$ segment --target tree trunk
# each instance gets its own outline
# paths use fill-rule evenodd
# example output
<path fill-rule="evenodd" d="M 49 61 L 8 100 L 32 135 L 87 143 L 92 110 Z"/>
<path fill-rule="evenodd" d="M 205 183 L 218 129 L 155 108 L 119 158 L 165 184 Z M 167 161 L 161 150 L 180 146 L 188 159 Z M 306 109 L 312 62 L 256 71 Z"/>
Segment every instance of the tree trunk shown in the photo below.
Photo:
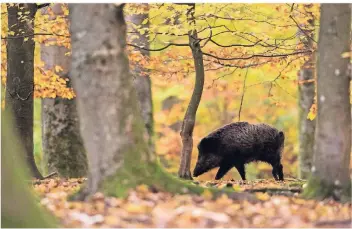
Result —
<path fill-rule="evenodd" d="M 49 172 L 57 171 L 60 176 L 67 177 L 84 177 L 87 173 L 87 159 L 83 144 L 79 130 L 79 123 L 76 105 L 76 99 L 58 98 L 46 98 L 42 99 L 42 140 L 43 144 L 44 160 Z M 41 58 L 45 63 L 45 68 L 53 70 L 57 64 L 64 70 L 57 74 L 64 78 L 70 79 L 68 72 L 72 57 L 64 54 L 70 51 L 70 50 L 63 46 L 45 46 L 44 43 L 41 47 Z M 62 4 L 55 4 L 51 6 L 55 16 L 49 18 L 49 20 L 55 20 L 56 16 L 63 15 Z M 43 9 L 42 12 L 45 16 L 47 9 Z M 57 39 L 53 37 L 51 41 Z"/>
<path fill-rule="evenodd" d="M 153 105 L 152 101 L 151 80 L 149 74 L 149 70 L 138 64 L 131 69 L 131 73 L 133 77 L 134 86 L 136 90 L 141 112 L 149 137 L 149 142 L 152 152 L 154 148 L 153 137 Z M 139 8 L 140 7 L 144 9 L 144 13 L 131 15 L 126 16 L 126 20 L 136 25 L 141 26 L 141 29 L 149 29 L 149 22 L 142 24 L 143 21 L 149 17 L 149 8 L 148 4 L 139 4 Z M 149 49 L 149 40 L 146 33 L 142 34 L 137 32 L 138 37 L 134 38 L 132 36 L 127 38 L 129 42 L 144 48 Z M 145 58 L 149 58 L 150 54 L 149 50 L 139 49 L 139 50 Z M 129 30 L 133 30 L 132 25 Z"/>
<path fill-rule="evenodd" d="M 1 171 L 2 175 L 1 184 L 1 226 L 4 228 L 8 228 L 12 227 L 19 228 L 27 227 L 28 228 L 39 228 L 54 227 L 56 223 L 54 218 L 41 209 L 31 193 L 26 183 L 27 177 L 24 169 L 25 161 L 22 155 L 25 154 L 24 149 L 22 146 L 23 141 L 19 139 L 14 130 L 14 127 L 10 109 L 8 109 L 4 112 L 2 112 L 1 139 Z"/>
<path fill-rule="evenodd" d="M 311 120 L 307 118 L 310 109 L 314 102 L 315 92 L 315 64 L 316 60 L 315 57 L 315 53 L 312 53 L 307 61 L 303 65 L 299 73 L 299 81 L 301 81 L 298 88 L 299 92 L 299 163 L 300 161 L 299 174 L 300 178 L 304 179 L 308 179 L 311 172 L 311 166 L 312 168 L 314 150 L 313 148 L 314 144 L 315 124 L 315 119 Z M 306 36 L 303 42 L 306 47 L 312 49 L 313 47 L 313 40 L 310 38 L 314 38 L 314 20 L 309 22 L 311 31 L 306 31 Z"/>
<path fill-rule="evenodd" d="M 320 198 L 333 197 L 336 199 L 346 200 L 350 201 L 351 191 L 351 181 L 349 175 L 349 169 L 351 146 L 351 120 L 350 87 L 351 73 L 349 68 L 350 58 L 342 58 L 341 54 L 350 50 L 351 40 L 350 34 L 351 28 L 351 9 L 349 4 L 321 4 L 321 10 L 320 29 L 318 47 L 319 52 L 318 61 L 317 103 L 318 107 L 317 122 L 317 127 L 315 137 L 314 165 L 312 169 L 312 175 L 303 196 Z"/>
<path fill-rule="evenodd" d="M 10 28 L 10 32 L 8 33 L 7 48 L 7 76 L 5 102 L 5 109 L 10 109 L 14 115 L 15 128 L 24 146 L 26 162 L 32 176 L 39 179 L 43 178 L 36 166 L 33 151 L 33 102 L 34 80 L 34 52 L 35 44 L 32 36 L 24 37 L 20 35 L 34 33 L 34 19 L 37 9 L 36 4 L 7 4 L 8 16 L 8 28 Z"/>
<path fill-rule="evenodd" d="M 189 38 L 189 44 L 191 48 L 194 61 L 194 65 L 196 72 L 196 76 L 194 90 L 184 118 L 180 135 L 181 135 L 183 145 L 181 155 L 180 165 L 178 173 L 179 177 L 186 179 L 192 179 L 190 168 L 192 154 L 193 144 L 193 132 L 196 118 L 196 114 L 201 98 L 203 90 L 204 82 L 204 73 L 203 56 L 201 48 L 199 42 L 196 29 L 191 29 L 188 34 Z M 195 11 L 195 4 L 191 3 L 189 8 L 187 12 L 187 16 L 190 26 L 195 26 L 195 19 L 194 15 Z"/>
<path fill-rule="evenodd" d="M 87 152 L 89 164 L 89 178 L 86 187 L 72 198 L 77 199 L 84 199 L 99 190 L 108 195 L 117 196 L 125 196 L 127 190 L 141 184 L 145 184 L 155 188 L 177 193 L 185 193 L 189 192 L 202 193 L 204 189 L 176 178 L 165 172 L 156 161 L 155 153 L 148 148 L 148 136 L 137 102 L 137 95 L 132 82 L 132 77 L 129 73 L 128 59 L 125 55 L 126 38 L 126 26 L 123 14 L 123 3 L 117 6 L 112 4 L 72 4 L 70 7 L 72 46 L 73 59 L 71 73 L 75 90 L 76 88 L 81 133 Z M 247 194 L 231 192 L 232 198 L 249 198 Z M 226 191 L 214 190 L 215 193 L 228 192 Z"/>

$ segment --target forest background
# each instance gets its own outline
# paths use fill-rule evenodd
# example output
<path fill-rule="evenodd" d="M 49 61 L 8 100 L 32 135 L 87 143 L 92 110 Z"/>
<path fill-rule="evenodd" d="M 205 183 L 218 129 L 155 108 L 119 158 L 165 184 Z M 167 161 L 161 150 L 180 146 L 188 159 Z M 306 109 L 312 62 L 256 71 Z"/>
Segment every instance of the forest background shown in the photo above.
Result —
<path fill-rule="evenodd" d="M 252 53 L 283 54 L 284 58 L 272 58 L 258 57 L 245 60 L 226 61 L 204 56 L 205 76 L 204 90 L 197 114 L 193 137 L 194 142 L 191 168 L 194 168 L 198 151 L 196 147 L 200 139 L 216 128 L 238 120 L 254 123 L 267 123 L 285 132 L 285 147 L 282 161 L 286 177 L 298 177 L 299 167 L 298 155 L 299 151 L 298 132 L 299 119 L 298 86 L 303 83 L 297 79 L 303 65 L 316 49 L 316 41 L 307 49 L 301 41 L 308 38 L 299 29 L 309 29 L 315 41 L 317 36 L 315 30 L 319 29 L 319 4 L 300 5 L 284 4 L 198 4 L 195 14 L 198 37 L 208 37 L 210 32 L 214 36 L 211 42 L 205 41 L 203 52 L 227 58 L 235 52 L 245 55 Z M 181 129 L 182 121 L 192 93 L 195 79 L 191 49 L 178 45 L 172 45 L 163 50 L 166 44 L 188 44 L 188 39 L 186 26 L 187 20 L 184 10 L 185 6 L 170 4 L 149 4 L 149 18 L 143 20 L 142 25 L 131 25 L 129 40 L 133 40 L 133 31 L 148 35 L 151 50 L 161 50 L 150 52 L 150 58 L 143 56 L 138 48 L 130 46 L 128 50 L 131 67 L 138 64 L 149 70 L 152 86 L 152 94 L 154 114 L 156 154 L 160 156 L 161 161 L 170 172 L 177 173 L 182 145 L 179 133 Z M 41 45 L 36 45 L 34 65 L 35 66 L 34 149 L 35 159 L 41 173 L 47 174 L 42 152 L 41 103 L 42 98 L 51 98 L 60 97 L 72 99 L 75 95 L 71 88 L 66 87 L 66 81 L 59 76 L 60 72 L 67 70 L 56 64 L 52 69 L 44 68 L 45 64 L 41 59 Z M 35 17 L 35 41 L 45 46 L 53 45 L 66 47 L 70 56 L 70 41 L 67 20 L 68 10 L 67 5 L 62 5 L 63 16 L 56 16 L 55 20 L 47 20 L 55 14 L 50 7 L 44 14 L 41 10 Z M 271 177 L 271 166 L 260 162 L 247 165 L 248 180 Z M 1 75 L 3 86 L 6 79 L 6 39 L 2 39 L 1 44 L 2 65 Z M 141 14 L 145 10 L 139 5 L 130 4 L 125 9 L 126 15 Z M 2 4 L 2 34 L 6 34 L 7 28 L 6 4 Z M 241 179 L 237 171 L 233 170 L 223 179 Z M 209 180 L 215 176 L 215 170 L 203 175 L 198 179 Z M 315 116 L 315 105 L 313 104 L 307 118 L 313 120 Z M 232 46 L 231 44 L 245 42 L 254 46 Z M 286 53 L 298 53 L 303 50 L 302 54 L 284 56 Z M 55 39 L 46 34 L 56 34 Z M 218 47 L 219 42 L 226 46 Z M 148 24 L 148 29 L 142 26 Z M 2 104 L 4 108 L 4 95 Z"/>

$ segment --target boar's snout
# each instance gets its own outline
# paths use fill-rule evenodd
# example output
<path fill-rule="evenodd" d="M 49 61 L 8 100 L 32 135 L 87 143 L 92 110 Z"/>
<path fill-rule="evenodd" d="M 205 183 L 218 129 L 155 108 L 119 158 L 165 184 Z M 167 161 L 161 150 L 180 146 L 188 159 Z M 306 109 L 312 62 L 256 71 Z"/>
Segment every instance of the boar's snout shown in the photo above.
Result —
<path fill-rule="evenodd" d="M 208 171 L 208 166 L 206 162 L 207 162 L 206 158 L 203 157 L 205 156 L 200 156 L 202 157 L 199 157 L 193 172 L 193 176 L 195 177 L 199 176 Z"/>
<path fill-rule="evenodd" d="M 208 154 L 199 157 L 193 173 L 193 176 L 196 177 L 203 174 L 216 167 L 220 166 L 220 162 L 222 158 L 220 156 L 212 154 Z"/>
<path fill-rule="evenodd" d="M 196 177 L 197 177 L 203 173 L 201 170 L 201 167 L 199 162 L 197 162 L 196 166 L 193 172 L 193 176 Z"/>

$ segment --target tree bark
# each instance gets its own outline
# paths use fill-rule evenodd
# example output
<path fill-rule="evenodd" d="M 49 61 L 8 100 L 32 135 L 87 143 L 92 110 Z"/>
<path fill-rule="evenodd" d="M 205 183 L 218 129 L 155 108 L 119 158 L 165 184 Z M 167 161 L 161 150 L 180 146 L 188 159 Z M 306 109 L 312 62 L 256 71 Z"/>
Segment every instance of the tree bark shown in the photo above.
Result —
<path fill-rule="evenodd" d="M 349 169 L 351 146 L 351 118 L 350 89 L 351 71 L 348 67 L 350 62 L 350 58 L 342 58 L 341 54 L 350 50 L 351 40 L 350 34 L 351 30 L 351 9 L 349 4 L 321 4 L 321 10 L 320 27 L 318 47 L 319 52 L 318 61 L 317 103 L 318 107 L 317 122 L 317 127 L 315 136 L 314 155 L 314 165 L 312 169 L 312 175 L 304 192 L 304 196 L 319 198 L 333 197 L 340 200 L 346 200 L 350 201 L 351 191 L 351 181 L 349 175 Z"/>
<path fill-rule="evenodd" d="M 24 145 L 26 162 L 32 176 L 39 179 L 43 178 L 36 166 L 33 151 L 33 102 L 34 80 L 34 52 L 35 44 L 32 35 L 26 38 L 22 37 L 15 37 L 24 34 L 34 34 L 34 20 L 37 9 L 37 4 L 7 4 L 8 16 L 8 28 L 10 28 L 10 33 L 8 33 L 7 48 L 7 76 L 5 102 L 5 109 L 10 109 L 14 115 L 15 128 L 19 137 Z"/>
<path fill-rule="evenodd" d="M 70 4 L 72 47 L 73 58 L 71 72 L 74 88 L 76 89 L 81 133 L 87 152 L 89 164 L 89 175 L 87 185 L 72 199 L 86 199 L 92 194 L 99 190 L 110 196 L 125 196 L 128 189 L 144 184 L 159 189 L 176 193 L 202 193 L 204 189 L 188 182 L 182 181 L 172 176 L 163 170 L 157 162 L 155 154 L 147 145 L 148 135 L 137 102 L 137 95 L 132 83 L 132 78 L 129 72 L 128 60 L 125 54 L 126 38 L 126 26 L 123 14 L 123 3 L 117 6 L 112 4 Z M 236 199 L 253 197 L 246 194 L 232 192 L 228 195 Z M 227 190 L 212 190 L 216 193 L 230 192 Z"/>
<path fill-rule="evenodd" d="M 87 173 L 87 160 L 85 151 L 79 130 L 79 123 L 76 105 L 76 99 L 58 98 L 46 98 L 42 99 L 42 137 L 44 160 L 49 173 L 56 171 L 60 176 L 67 177 L 84 177 Z M 64 70 L 56 74 L 64 78 L 70 79 L 68 72 L 72 57 L 64 54 L 70 51 L 70 50 L 63 46 L 45 46 L 44 43 L 41 47 L 41 58 L 45 63 L 45 68 L 49 70 L 53 70 L 57 64 L 59 66 Z M 51 6 L 55 16 L 49 18 L 49 20 L 55 20 L 57 16 L 63 15 L 62 6 L 64 4 L 55 4 Z M 47 8 L 41 11 L 45 15 L 47 11 Z M 57 39 L 53 37 L 51 41 Z"/>
<path fill-rule="evenodd" d="M 299 81 L 301 81 L 301 84 L 299 84 L 299 127 L 299 161 L 300 165 L 299 170 L 299 177 L 303 179 L 308 179 L 310 174 L 313 161 L 314 149 L 314 138 L 316 121 L 308 119 L 307 117 L 310 111 L 311 106 L 314 104 L 315 90 L 315 61 L 316 63 L 315 53 L 312 53 L 309 57 L 309 59 L 304 63 L 299 72 Z M 308 37 L 314 38 L 314 19 L 309 22 L 310 31 L 306 31 L 306 36 L 304 39 L 303 43 L 308 49 L 313 49 L 313 40 Z"/>
<path fill-rule="evenodd" d="M 30 228 L 38 228 L 55 227 L 56 220 L 44 210 L 40 208 L 38 204 L 35 200 L 25 181 L 28 179 L 25 169 L 25 161 L 22 155 L 25 154 L 25 150 L 22 146 L 22 141 L 15 132 L 14 124 L 10 108 L 2 112 L 1 139 L 1 171 L 2 175 L 1 180 L 1 226 L 5 228 L 21 228 L 25 227 Z"/>
<path fill-rule="evenodd" d="M 193 144 L 193 132 L 196 119 L 196 114 L 201 98 L 203 90 L 204 82 L 204 73 L 203 56 L 201 48 L 199 42 L 197 34 L 197 30 L 193 28 L 189 31 L 188 35 L 189 39 L 189 44 L 191 48 L 194 61 L 194 65 L 196 72 L 196 76 L 194 90 L 183 121 L 182 128 L 180 133 L 182 140 L 183 148 L 182 146 L 180 165 L 178 173 L 179 177 L 186 179 L 192 179 L 190 168 L 192 154 Z M 190 26 L 195 26 L 195 19 L 194 15 L 195 11 L 195 4 L 191 3 L 189 8 L 187 12 L 187 16 Z"/>
<path fill-rule="evenodd" d="M 136 90 L 141 112 L 149 137 L 148 141 L 150 145 L 152 152 L 154 148 L 154 144 L 152 139 L 154 134 L 153 127 L 154 123 L 153 118 L 153 106 L 152 99 L 151 80 L 149 74 L 149 70 L 137 63 L 131 70 L 134 86 Z M 148 4 L 139 4 L 139 7 L 143 8 L 144 12 L 140 14 L 126 15 L 126 21 L 129 21 L 130 28 L 128 29 L 132 31 L 133 29 L 130 23 L 132 23 L 141 27 L 140 29 L 149 29 L 149 20 L 144 25 L 142 22 L 149 17 L 149 8 Z M 142 34 L 137 32 L 138 37 L 134 38 L 131 36 L 126 38 L 130 41 L 129 42 L 144 48 L 149 49 L 149 38 L 147 37 L 147 33 Z M 149 50 L 142 49 L 138 49 L 145 58 L 149 58 L 150 54 Z"/>

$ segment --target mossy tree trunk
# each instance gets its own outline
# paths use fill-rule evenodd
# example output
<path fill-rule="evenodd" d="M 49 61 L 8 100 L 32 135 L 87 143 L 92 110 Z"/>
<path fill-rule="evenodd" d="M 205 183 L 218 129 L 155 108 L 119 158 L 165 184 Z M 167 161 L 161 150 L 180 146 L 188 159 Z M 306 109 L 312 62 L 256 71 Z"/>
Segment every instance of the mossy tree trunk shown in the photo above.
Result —
<path fill-rule="evenodd" d="M 182 139 L 182 147 L 180 165 L 178 173 L 179 177 L 186 179 L 192 179 L 192 176 L 190 170 L 193 146 L 193 132 L 196 119 L 196 114 L 201 98 L 203 90 L 204 82 L 204 74 L 203 56 L 197 34 L 197 30 L 193 28 L 188 32 L 189 42 L 190 48 L 191 48 L 194 61 L 194 65 L 196 74 L 195 84 L 190 102 L 183 120 L 182 127 L 180 134 Z M 190 7 L 187 12 L 187 18 L 190 26 L 195 26 L 195 3 L 188 4 Z"/>
<path fill-rule="evenodd" d="M 41 209 L 31 193 L 27 184 L 28 178 L 24 169 L 25 161 L 22 155 L 26 152 L 22 146 L 22 142 L 18 137 L 14 130 L 14 123 L 10 115 L 10 111 L 8 110 L 2 113 L 1 138 L 1 171 L 2 175 L 1 180 L 1 226 L 4 228 L 14 227 L 19 228 L 25 227 L 30 228 L 37 228 L 54 227 L 56 223 L 54 218 Z"/>
<path fill-rule="evenodd" d="M 35 163 L 33 148 L 33 103 L 34 81 L 34 52 L 35 44 L 32 36 L 23 37 L 23 33 L 29 35 L 34 33 L 34 19 L 37 9 L 37 4 L 7 4 L 8 16 L 8 27 L 10 30 L 7 37 L 7 75 L 6 84 L 5 109 L 10 109 L 14 116 L 14 120 L 16 132 L 21 140 L 23 144 L 25 151 L 23 151 L 26 162 L 32 176 L 39 179 L 43 178 L 38 169 Z"/>
<path fill-rule="evenodd" d="M 350 63 L 350 58 L 343 58 L 341 54 L 350 51 L 351 39 L 350 35 L 351 29 L 351 11 L 350 4 L 321 4 L 321 10 L 320 27 L 318 47 L 319 52 L 318 56 L 317 73 L 317 103 L 318 107 L 317 122 L 317 127 L 315 136 L 314 157 L 314 164 L 312 170 L 312 174 L 304 191 L 303 195 L 310 198 L 324 198 L 331 197 L 341 200 L 350 200 L 351 194 L 351 184 L 349 167 L 351 147 L 351 118 L 350 89 L 351 71 L 348 67 Z"/>
<path fill-rule="evenodd" d="M 70 4 L 72 47 L 73 59 L 71 73 L 75 90 L 76 88 L 81 132 L 88 155 L 89 167 L 89 175 L 87 185 L 73 198 L 84 199 L 99 190 L 109 195 L 120 196 L 125 195 L 127 190 L 141 184 L 145 184 L 161 190 L 180 193 L 185 193 L 189 192 L 202 193 L 204 189 L 176 178 L 165 172 L 156 161 L 155 153 L 149 149 L 148 136 L 137 101 L 137 95 L 132 82 L 132 77 L 129 73 L 129 66 L 125 51 L 126 26 L 123 14 L 123 5 L 103 4 Z M 231 193 L 234 198 L 248 198 L 248 194 Z"/>
<path fill-rule="evenodd" d="M 131 70 L 134 86 L 136 90 L 141 112 L 149 137 L 149 143 L 152 151 L 154 149 L 153 136 L 154 133 L 153 128 L 154 123 L 153 118 L 153 106 L 152 99 L 151 80 L 149 74 L 149 70 L 145 68 L 137 63 Z M 149 46 L 149 39 L 147 35 L 148 33 L 143 34 L 134 28 L 132 25 L 141 26 L 140 30 L 141 29 L 149 29 L 149 20 L 143 24 L 143 21 L 149 18 L 149 4 L 139 4 L 140 9 L 144 10 L 141 14 L 126 15 L 127 27 L 128 31 L 132 31 L 136 33 L 128 33 L 134 36 L 127 36 L 127 41 L 145 49 L 139 49 L 144 58 L 148 59 L 150 57 Z"/>
<path fill-rule="evenodd" d="M 81 177 L 87 175 L 87 159 L 79 129 L 79 123 L 76 105 L 76 98 L 68 99 L 57 97 L 55 98 L 46 98 L 42 99 L 42 136 L 44 160 L 49 172 L 57 171 L 59 175 L 65 177 Z M 65 54 L 71 51 L 64 46 L 55 45 L 45 46 L 44 43 L 41 47 L 41 58 L 45 63 L 45 68 L 51 70 L 55 69 L 55 66 L 60 66 L 64 70 L 56 73 L 62 77 L 70 80 L 68 73 L 71 60 L 71 56 Z M 62 9 L 62 4 L 53 4 L 51 8 L 55 16 L 50 16 L 48 20 L 55 20 L 57 16 L 64 17 L 64 13 Z M 42 10 L 43 15 L 48 14 L 47 8 Z M 55 41 L 56 37 L 52 37 L 49 41 Z"/>
<path fill-rule="evenodd" d="M 314 103 L 315 91 L 315 64 L 316 62 L 315 53 L 312 53 L 309 57 L 309 59 L 304 63 L 299 72 L 299 81 L 301 81 L 298 88 L 299 92 L 299 163 L 300 161 L 299 176 L 303 179 L 308 179 L 311 172 L 311 168 L 313 163 L 314 148 L 315 120 L 311 120 L 307 118 L 311 107 Z M 303 44 L 308 48 L 313 49 L 315 29 L 314 24 L 314 18 L 308 22 L 309 24 L 309 30 L 301 31 L 301 28 L 298 32 L 304 35 Z M 305 4 L 304 8 L 309 8 L 310 5 Z"/>

